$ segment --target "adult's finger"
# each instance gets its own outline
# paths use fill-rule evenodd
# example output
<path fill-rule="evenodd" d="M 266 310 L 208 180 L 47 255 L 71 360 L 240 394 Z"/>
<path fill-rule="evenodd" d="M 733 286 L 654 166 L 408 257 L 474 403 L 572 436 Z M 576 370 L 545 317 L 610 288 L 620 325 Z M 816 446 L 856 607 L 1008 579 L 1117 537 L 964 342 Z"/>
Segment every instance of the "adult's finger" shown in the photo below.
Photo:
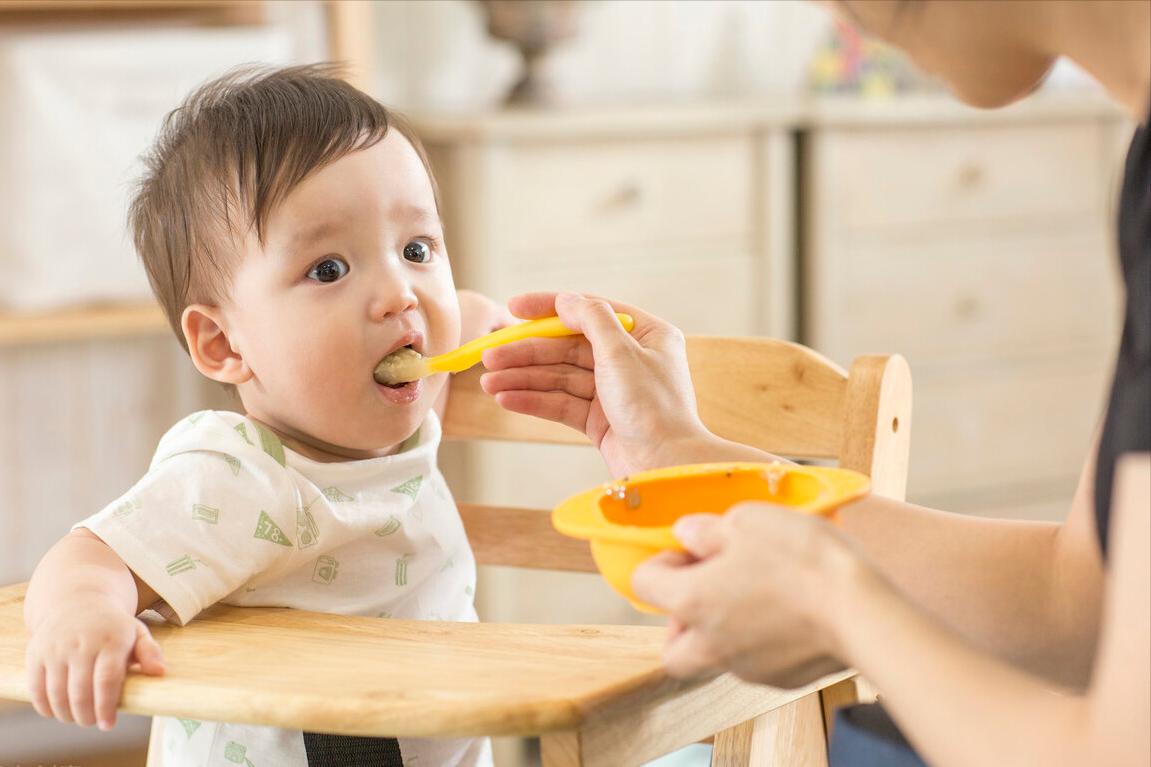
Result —
<path fill-rule="evenodd" d="M 622 325 L 616 315 L 616 308 L 606 300 L 586 297 L 578 294 L 563 293 L 556 296 L 555 305 L 557 314 L 567 327 L 583 334 L 591 344 L 597 360 L 617 358 L 627 351 L 638 348 L 637 342 Z"/>
<path fill-rule="evenodd" d="M 687 582 L 685 569 L 694 561 L 687 553 L 674 551 L 665 551 L 650 558 L 639 565 L 633 573 L 631 581 L 633 590 L 640 600 L 658 608 L 671 612 L 673 607 L 680 604 Z"/>
<path fill-rule="evenodd" d="M 482 354 L 483 365 L 490 371 L 500 370 L 512 367 L 522 367 L 557 364 L 567 364 L 589 369 L 595 367 L 591 344 L 582 335 L 553 338 L 529 338 L 486 349 Z"/>
<path fill-rule="evenodd" d="M 548 392 L 563 392 L 589 401 L 595 394 L 595 379 L 592 371 L 570 365 L 550 365 L 518 368 L 486 373 L 480 379 L 481 386 L 486 393 L 494 395 L 502 391 L 512 391 L 516 390 Z"/>
<path fill-rule="evenodd" d="M 698 559 L 705 559 L 718 553 L 725 545 L 727 537 L 722 518 L 715 514 L 693 514 L 679 518 L 673 528 L 673 533 L 686 550 Z"/>
<path fill-rule="evenodd" d="M 569 394 L 558 392 L 514 391 L 503 391 L 495 395 L 496 403 L 506 410 L 557 422 L 563 424 L 585 434 L 592 402 Z"/>
<path fill-rule="evenodd" d="M 688 626 L 685 630 L 669 640 L 665 645 L 662 657 L 664 666 L 671 676 L 679 678 L 690 678 L 719 672 L 721 668 L 720 659 L 710 644 L 698 630 Z"/>
<path fill-rule="evenodd" d="M 553 291 L 539 291 L 514 296 L 508 300 L 507 307 L 514 316 L 527 320 L 555 316 L 555 300 L 557 293 Z"/>
<path fill-rule="evenodd" d="M 110 729 L 115 725 L 117 705 L 120 699 L 126 668 L 126 658 L 123 652 L 105 649 L 97 659 L 92 673 L 95 715 L 97 724 L 102 731 Z"/>
<path fill-rule="evenodd" d="M 562 320 L 563 316 L 556 303 L 560 296 L 571 295 L 590 301 L 601 301 L 610 306 L 612 312 L 626 313 L 633 317 L 635 325 L 629 333 L 640 345 L 650 348 L 663 348 L 668 345 L 678 343 L 681 333 L 675 326 L 644 310 L 628 303 L 593 294 L 564 294 L 552 292 L 536 292 L 516 296 L 508 301 L 508 307 L 517 316 L 526 319 L 532 319 L 559 315 Z"/>

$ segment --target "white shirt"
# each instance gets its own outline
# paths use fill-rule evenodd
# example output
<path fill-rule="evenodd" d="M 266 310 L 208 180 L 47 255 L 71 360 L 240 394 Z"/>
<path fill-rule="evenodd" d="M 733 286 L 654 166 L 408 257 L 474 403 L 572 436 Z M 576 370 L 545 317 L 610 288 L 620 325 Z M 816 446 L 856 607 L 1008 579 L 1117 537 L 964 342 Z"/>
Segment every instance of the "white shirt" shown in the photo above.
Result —
<path fill-rule="evenodd" d="M 237 413 L 204 410 L 180 421 L 161 440 L 147 474 L 132 489 L 98 513 L 78 524 L 99 536 L 163 600 L 156 608 L 167 620 L 182 626 L 215 602 L 239 606 L 275 606 L 348 615 L 474 622 L 475 562 L 454 502 L 435 461 L 442 432 L 434 412 L 394 455 L 339 463 L 318 463 L 287 448 L 272 432 Z M 164 765 L 287 767 L 307 765 L 302 733 L 268 727 L 163 719 Z M 400 739 L 405 765 L 486 765 L 492 763 L 487 739 Z"/>

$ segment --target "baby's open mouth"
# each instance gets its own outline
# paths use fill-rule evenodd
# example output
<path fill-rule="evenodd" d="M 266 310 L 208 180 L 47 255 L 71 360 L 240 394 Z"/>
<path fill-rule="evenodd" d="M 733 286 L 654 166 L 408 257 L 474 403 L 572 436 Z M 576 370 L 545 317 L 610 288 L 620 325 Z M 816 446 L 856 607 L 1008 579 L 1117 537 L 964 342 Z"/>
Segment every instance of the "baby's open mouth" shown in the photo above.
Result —
<path fill-rule="evenodd" d="M 389 388 L 398 389 L 408 385 L 420 376 L 412 374 L 423 358 L 410 344 L 393 351 L 383 358 L 373 372 L 373 377 L 376 382 Z"/>

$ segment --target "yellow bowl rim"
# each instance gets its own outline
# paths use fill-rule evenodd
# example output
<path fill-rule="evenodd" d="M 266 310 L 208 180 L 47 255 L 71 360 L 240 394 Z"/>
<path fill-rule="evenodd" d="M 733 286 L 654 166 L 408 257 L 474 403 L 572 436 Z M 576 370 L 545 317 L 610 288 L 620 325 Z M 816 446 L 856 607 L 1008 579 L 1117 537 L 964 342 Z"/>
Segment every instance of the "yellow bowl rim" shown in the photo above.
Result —
<path fill-rule="evenodd" d="M 824 489 L 812 502 L 788 507 L 801 512 L 828 514 L 840 506 L 865 494 L 870 486 L 869 479 L 859 472 L 835 467 L 808 466 L 775 462 L 722 462 L 672 466 L 640 472 L 617 481 L 607 482 L 567 498 L 555 507 L 551 515 L 553 526 L 564 535 L 579 539 L 635 545 L 656 549 L 681 549 L 671 526 L 647 527 L 624 525 L 608 522 L 603 516 L 599 502 L 608 488 L 622 484 L 627 485 L 667 478 L 753 470 L 782 470 L 789 473 L 797 473 L 817 479 Z"/>

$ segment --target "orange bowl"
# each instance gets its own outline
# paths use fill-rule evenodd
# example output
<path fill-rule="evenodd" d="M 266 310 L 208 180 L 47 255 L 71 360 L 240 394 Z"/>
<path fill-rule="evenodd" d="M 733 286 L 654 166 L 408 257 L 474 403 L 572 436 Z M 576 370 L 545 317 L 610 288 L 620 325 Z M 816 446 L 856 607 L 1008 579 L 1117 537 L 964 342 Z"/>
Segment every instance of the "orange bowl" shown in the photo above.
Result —
<path fill-rule="evenodd" d="M 631 575 L 638 564 L 663 550 L 683 550 L 671 531 L 674 524 L 682 516 L 701 513 L 722 514 L 738 502 L 755 501 L 792 508 L 800 512 L 830 516 L 840 506 L 867 493 L 870 481 L 864 474 L 844 469 L 772 463 L 712 463 L 668 467 L 647 471 L 596 487 L 566 499 L 552 511 L 552 525 L 563 534 L 588 541 L 599 572 L 616 591 L 643 612 L 660 612 L 638 600 L 631 588 Z"/>

